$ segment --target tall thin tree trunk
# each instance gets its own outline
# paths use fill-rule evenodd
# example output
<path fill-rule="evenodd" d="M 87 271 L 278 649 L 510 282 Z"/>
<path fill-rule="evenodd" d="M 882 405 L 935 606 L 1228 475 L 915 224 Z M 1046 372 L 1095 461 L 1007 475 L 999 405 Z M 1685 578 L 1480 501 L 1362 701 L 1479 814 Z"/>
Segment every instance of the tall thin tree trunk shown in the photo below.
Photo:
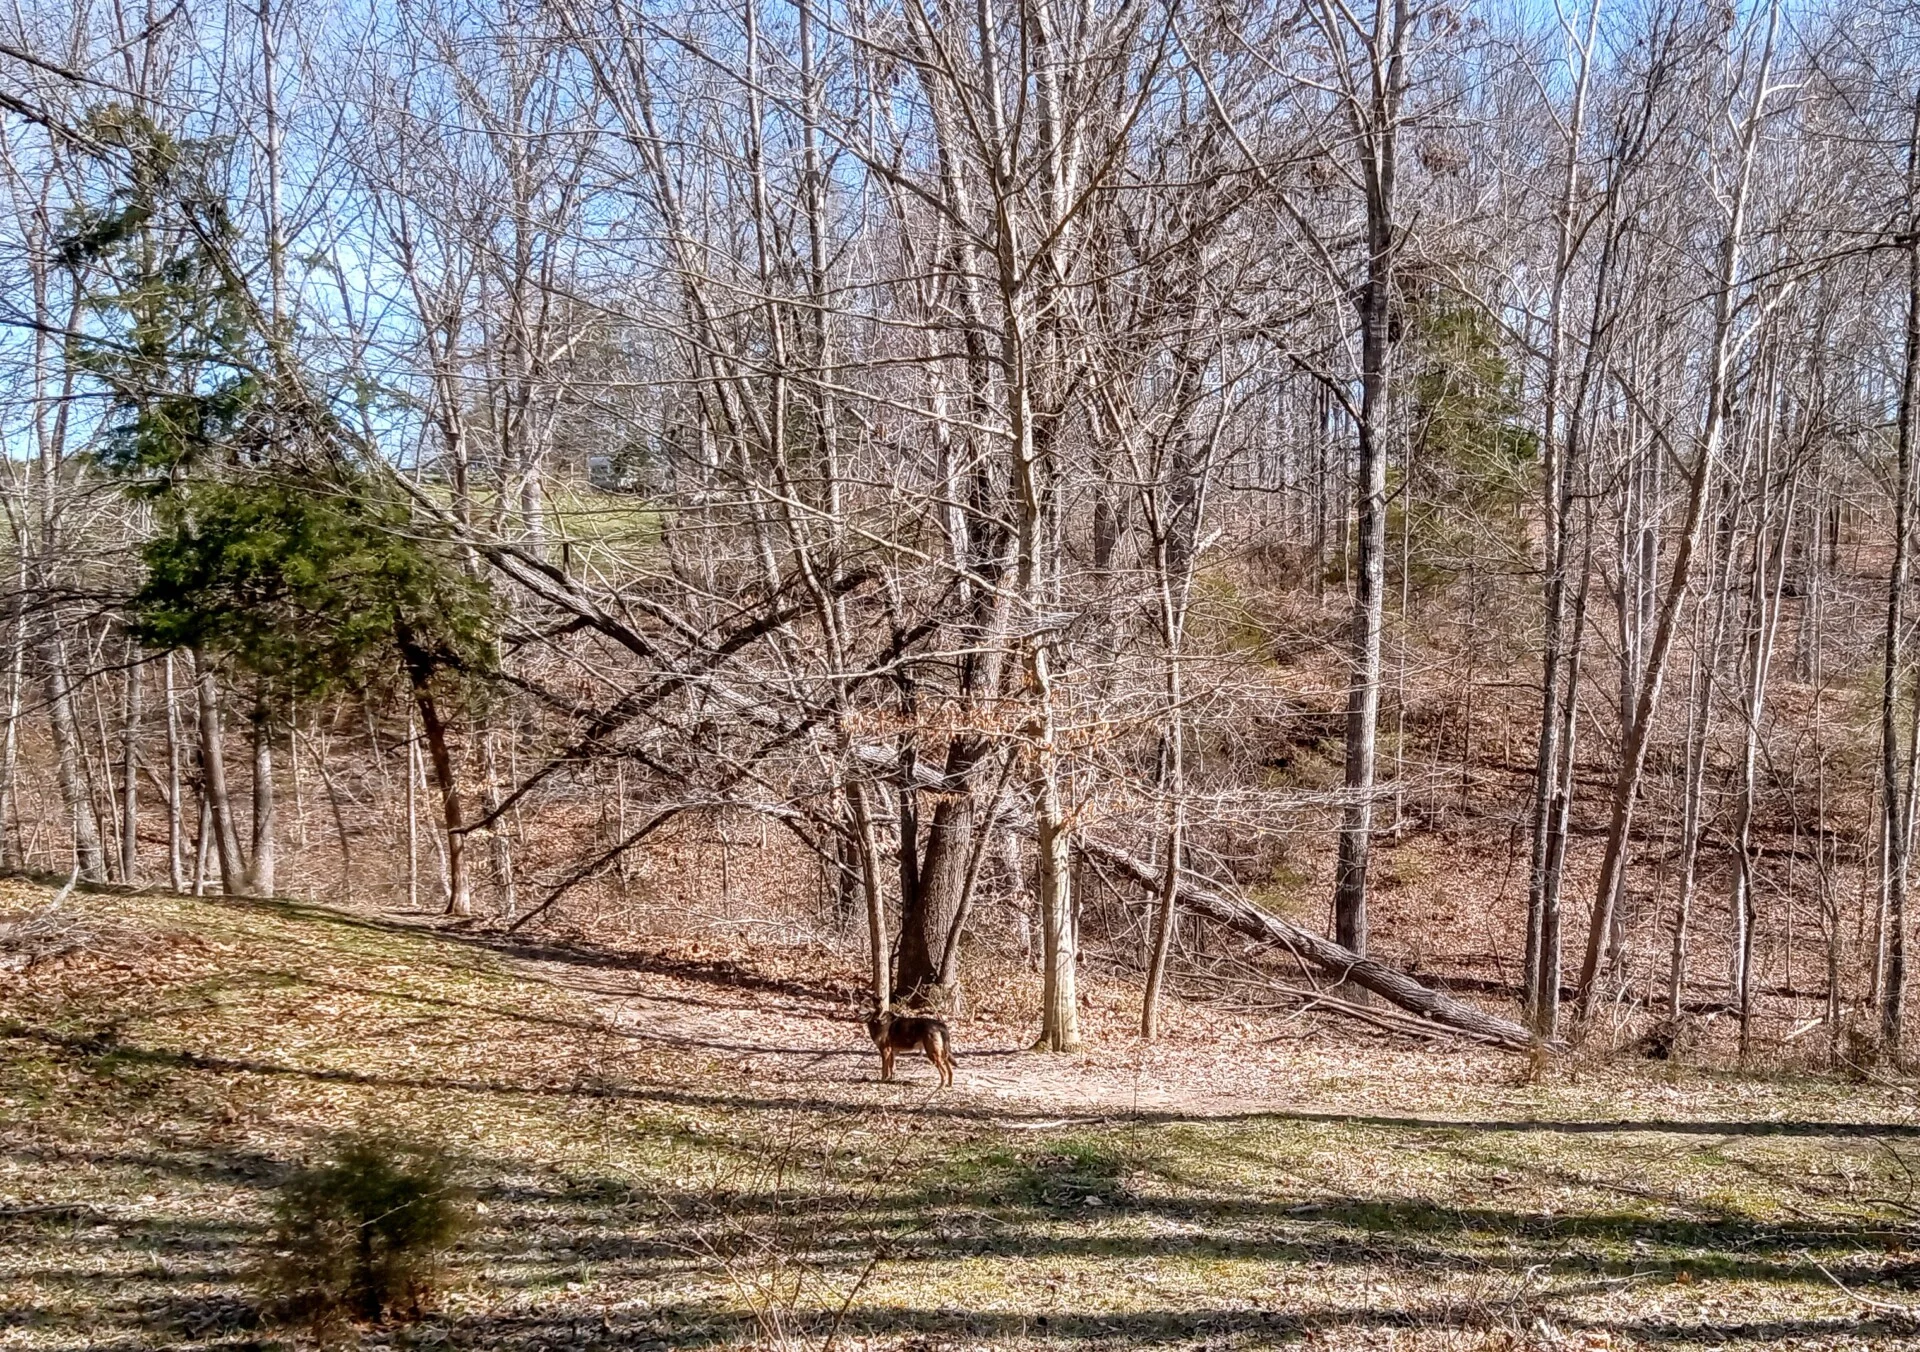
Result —
<path fill-rule="evenodd" d="M 1712 637 L 1704 653 L 1695 653 L 1692 667 L 1682 814 L 1680 877 L 1677 894 L 1668 976 L 1667 1019 L 1676 1025 L 1683 1014 L 1683 998 L 1688 964 L 1692 904 L 1697 886 L 1699 842 L 1701 833 L 1706 752 L 1711 730 L 1714 680 L 1727 608 L 1724 575 L 1717 596 Z"/>
<path fill-rule="evenodd" d="M 1567 158 L 1556 222 L 1556 262 L 1549 305 L 1548 334 L 1542 402 L 1542 503 L 1545 516 L 1544 545 L 1546 571 L 1542 633 L 1542 697 L 1536 756 L 1523 998 L 1536 1031 L 1557 1020 L 1557 958 L 1550 993 L 1544 965 L 1548 855 L 1561 755 L 1559 689 L 1567 598 L 1566 577 L 1572 545 L 1572 512 L 1577 432 L 1561 433 L 1562 374 L 1566 341 L 1566 292 L 1577 246 L 1575 222 L 1581 176 L 1580 159 L 1600 0 L 1590 0 L 1585 42 L 1577 48 L 1579 66 L 1566 133 Z"/>
<path fill-rule="evenodd" d="M 66 653 L 57 628 L 50 626 L 41 643 L 50 731 L 55 754 L 56 772 L 70 820 L 75 858 L 80 879 L 92 882 L 105 881 L 105 862 L 92 799 L 80 761 L 82 753 Z"/>
<path fill-rule="evenodd" d="M 1075 1051 L 1081 1046 L 1076 985 L 1077 939 L 1071 896 L 1070 842 L 1051 745 L 1043 747 L 1037 818 L 1037 885 L 1042 921 L 1042 1030 L 1035 1047 L 1055 1051 Z M 1043 669 L 1039 679 L 1045 682 L 1043 649 L 1037 656 L 1036 665 Z M 1050 726 L 1042 738 L 1049 744 L 1053 740 Z"/>
<path fill-rule="evenodd" d="M 1177 921 L 1177 897 L 1185 843 L 1185 793 L 1181 685 L 1177 655 L 1169 654 L 1167 678 L 1170 707 L 1165 738 L 1167 770 L 1164 787 L 1170 801 L 1163 876 L 1156 912 L 1142 1010 L 1142 1038 L 1151 1042 L 1159 1033 L 1159 1007 L 1166 968 Z"/>
<path fill-rule="evenodd" d="M 855 833 L 855 852 L 859 860 L 868 924 L 870 975 L 876 1011 L 885 1012 L 892 1004 L 888 931 L 879 863 L 880 852 L 870 807 L 862 784 L 854 782 L 847 787 L 847 802 Z"/>
<path fill-rule="evenodd" d="M 1892 1059 L 1900 1057 L 1906 992 L 1905 905 L 1910 842 L 1901 822 L 1905 792 L 1899 783 L 1898 733 L 1895 725 L 1905 587 L 1910 550 L 1916 405 L 1920 398 L 1920 209 L 1915 205 L 1920 189 L 1920 94 L 1916 94 L 1909 146 L 1907 181 L 1907 310 L 1905 319 L 1903 380 L 1898 414 L 1895 555 L 1889 579 L 1884 651 L 1881 720 L 1882 845 L 1886 906 L 1886 966 L 1880 997 L 1880 1039 Z"/>
<path fill-rule="evenodd" d="M 1790 476 L 1778 534 L 1770 529 L 1772 513 L 1763 509 L 1753 548 L 1752 616 L 1747 646 L 1748 684 L 1740 786 L 1735 835 L 1736 868 L 1733 904 L 1737 920 L 1733 987 L 1740 1023 L 1740 1055 L 1750 1054 L 1754 989 L 1752 968 L 1757 918 L 1753 869 L 1752 829 L 1759 743 L 1772 660 L 1776 644 L 1788 535 L 1796 504 L 1797 486 Z M 1769 398 L 1768 421 L 1761 433 L 1767 444 L 1762 456 L 1762 493 L 1771 493 L 1773 429 Z"/>
<path fill-rule="evenodd" d="M 121 881 L 130 886 L 138 886 L 138 834 L 139 820 L 138 797 L 138 745 L 143 714 L 143 669 L 136 644 L 129 640 L 126 646 L 126 657 L 122 741 L 122 776 L 120 838 L 120 865 Z"/>
<path fill-rule="evenodd" d="M 418 735 L 413 716 L 410 711 L 406 738 L 405 803 L 405 836 L 407 856 L 407 893 L 409 910 L 419 910 L 419 847 L 418 778 L 415 768 Z"/>
<path fill-rule="evenodd" d="M 166 729 L 168 764 L 168 810 L 169 884 L 174 892 L 183 891 L 186 879 L 183 862 L 182 744 L 176 688 L 174 654 L 168 651 L 163 658 L 163 690 L 166 707 Z"/>
<path fill-rule="evenodd" d="M 270 710 L 263 699 L 257 701 L 251 720 L 252 758 L 253 762 L 252 791 L 251 851 L 247 874 L 248 890 L 258 896 L 273 896 L 276 879 L 276 796 L 273 772 L 273 722 Z"/>
<path fill-rule="evenodd" d="M 16 598 L 9 649 L 4 745 L 0 752 L 0 866 L 21 867 L 25 862 L 23 845 L 16 827 L 19 756 L 19 727 L 24 685 L 25 659 L 28 642 L 26 606 L 26 556 L 22 549 L 18 577 L 20 595 Z"/>
<path fill-rule="evenodd" d="M 206 790 L 203 778 L 199 798 L 199 814 L 194 846 L 194 865 L 192 883 L 192 893 L 196 896 L 204 895 L 209 861 L 209 838 L 214 832 L 214 825 L 210 794 Z"/>
<path fill-rule="evenodd" d="M 1382 1 L 1376 9 L 1371 45 L 1373 76 L 1366 104 L 1352 107 L 1366 201 L 1367 272 L 1361 298 L 1361 395 L 1354 494 L 1357 519 L 1356 585 L 1350 622 L 1343 807 L 1337 850 L 1334 915 L 1336 941 L 1364 957 L 1368 944 L 1367 875 L 1374 810 L 1375 758 L 1380 695 L 1387 510 L 1387 428 L 1392 416 L 1390 375 L 1395 262 L 1399 242 L 1396 215 L 1397 140 L 1410 24 L 1408 0 Z"/>
<path fill-rule="evenodd" d="M 502 918 L 509 922 L 517 918 L 517 889 L 507 823 L 493 818 L 500 801 L 499 782 L 494 741 L 495 731 L 489 726 L 482 734 L 483 771 L 485 779 L 485 805 L 489 822 L 488 833 L 491 859 Z M 626 838 L 623 825 L 618 839 Z"/>
<path fill-rule="evenodd" d="M 1550 806 L 1540 906 L 1538 969 L 1534 976 L 1536 1004 L 1532 1026 L 1544 1043 L 1559 1037 L 1560 1002 L 1563 950 L 1561 902 L 1566 844 L 1569 832 L 1577 745 L 1580 679 L 1593 568 L 1591 520 L 1584 525 L 1580 584 L 1574 604 L 1573 631 L 1565 663 L 1566 689 L 1559 703 L 1560 728 L 1557 738 L 1560 762 L 1557 785 Z"/>

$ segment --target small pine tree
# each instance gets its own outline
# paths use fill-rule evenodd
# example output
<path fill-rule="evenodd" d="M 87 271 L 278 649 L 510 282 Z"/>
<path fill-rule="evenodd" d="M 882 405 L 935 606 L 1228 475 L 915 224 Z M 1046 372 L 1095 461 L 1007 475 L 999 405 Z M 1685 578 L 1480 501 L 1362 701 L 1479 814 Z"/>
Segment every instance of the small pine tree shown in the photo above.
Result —
<path fill-rule="evenodd" d="M 297 1174 L 282 1187 L 275 1210 L 275 1260 L 264 1273 L 267 1290 L 281 1316 L 304 1320 L 324 1335 L 351 1319 L 372 1323 L 390 1315 L 417 1316 L 439 1283 L 444 1254 L 471 1223 L 465 1196 L 454 1184 L 447 1160 L 437 1151 L 390 1137 L 351 1138 L 332 1163 Z"/>

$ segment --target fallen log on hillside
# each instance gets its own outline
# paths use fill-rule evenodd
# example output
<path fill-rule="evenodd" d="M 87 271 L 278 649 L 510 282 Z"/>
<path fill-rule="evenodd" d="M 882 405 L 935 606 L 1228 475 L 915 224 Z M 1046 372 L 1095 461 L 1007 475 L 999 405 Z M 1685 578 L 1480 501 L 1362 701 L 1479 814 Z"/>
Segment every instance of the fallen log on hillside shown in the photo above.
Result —
<path fill-rule="evenodd" d="M 1233 899 L 1183 878 L 1176 894 L 1180 906 L 1254 940 L 1283 944 L 1304 962 L 1338 981 L 1349 982 L 1441 1027 L 1454 1029 L 1514 1050 L 1532 1050 L 1537 1040 L 1525 1026 L 1428 987 L 1398 969 L 1374 959 L 1360 957 L 1342 945 L 1245 902 Z M 1082 836 L 1074 848 L 1084 857 L 1120 873 L 1155 895 L 1162 887 L 1162 866 L 1138 859 L 1115 846 Z M 981 829 L 1004 828 L 1031 835 L 1035 825 L 1025 810 L 1005 804 Z M 857 757 L 875 769 L 896 769 L 899 754 L 891 748 L 861 746 L 854 748 Z M 922 763 L 912 767 L 912 783 L 921 788 L 945 792 L 951 788 L 938 771 Z M 1565 1051 L 1564 1041 L 1546 1043 L 1549 1050 Z"/>
<path fill-rule="evenodd" d="M 1185 910 L 1206 917 L 1245 937 L 1284 945 L 1306 963 L 1334 979 L 1362 987 L 1401 1008 L 1442 1025 L 1515 1049 L 1529 1050 L 1536 1044 L 1533 1034 L 1522 1025 L 1425 986 L 1407 974 L 1375 959 L 1361 957 L 1339 944 L 1244 901 L 1234 900 L 1183 878 L 1177 891 L 1178 904 Z M 1111 845 L 1084 837 L 1077 845 L 1083 856 L 1131 879 L 1152 894 L 1162 886 L 1162 866 L 1144 862 Z M 1563 1050 L 1564 1044 L 1552 1043 L 1551 1050 Z"/>

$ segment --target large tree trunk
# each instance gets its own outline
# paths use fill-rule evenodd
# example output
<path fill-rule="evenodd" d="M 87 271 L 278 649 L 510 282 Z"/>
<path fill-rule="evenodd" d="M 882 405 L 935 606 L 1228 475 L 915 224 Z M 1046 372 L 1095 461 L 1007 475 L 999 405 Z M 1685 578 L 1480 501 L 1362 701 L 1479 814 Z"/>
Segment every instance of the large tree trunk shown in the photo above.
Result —
<path fill-rule="evenodd" d="M 936 797 L 924 853 L 917 858 L 911 891 L 904 886 L 899 959 L 894 985 L 896 998 L 901 1004 L 940 1010 L 951 1009 L 957 993 L 943 976 L 944 959 L 966 910 L 971 873 L 975 815 L 971 784 L 975 768 L 987 748 L 975 738 L 956 738 L 950 742 L 943 778 L 952 788 Z M 903 859 L 909 855 L 909 843 L 901 841 Z M 913 791 L 909 786 L 902 786 L 903 797 Z"/>

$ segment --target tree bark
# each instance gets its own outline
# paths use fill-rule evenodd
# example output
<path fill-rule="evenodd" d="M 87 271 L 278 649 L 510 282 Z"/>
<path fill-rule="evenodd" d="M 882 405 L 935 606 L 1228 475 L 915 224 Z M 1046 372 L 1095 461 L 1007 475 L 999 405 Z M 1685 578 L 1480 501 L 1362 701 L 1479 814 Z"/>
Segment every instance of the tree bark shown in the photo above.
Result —
<path fill-rule="evenodd" d="M 23 844 L 16 829 L 18 772 L 19 768 L 19 723 L 22 705 L 28 632 L 26 612 L 26 560 L 23 551 L 19 574 L 20 593 L 15 603 L 8 666 L 4 750 L 0 754 L 0 865 L 11 868 L 23 866 L 25 862 Z"/>
<path fill-rule="evenodd" d="M 950 1009 L 957 993 L 942 974 L 943 959 L 967 905 L 975 819 L 971 780 L 986 748 L 977 738 L 957 737 L 950 741 L 942 781 L 951 787 L 936 795 L 924 853 L 917 858 L 911 892 L 903 885 L 902 927 L 895 993 L 900 1004 L 942 1010 Z M 902 841 L 903 860 L 909 847 Z"/>
<path fill-rule="evenodd" d="M 1141 1035 L 1145 1041 L 1153 1041 L 1159 1033 L 1159 1008 L 1167 964 L 1175 931 L 1185 839 L 1183 732 L 1180 704 L 1180 678 L 1178 660 L 1170 654 L 1167 675 L 1170 700 L 1169 727 L 1165 733 L 1167 765 L 1164 788 L 1169 796 L 1169 821 L 1165 841 L 1165 855 L 1157 908 L 1154 915 L 1152 942 L 1143 997 Z"/>
<path fill-rule="evenodd" d="M 889 941 L 886 922 L 884 889 L 880 879 L 879 849 L 870 808 L 862 785 L 854 781 L 847 788 L 847 801 L 855 832 L 855 852 L 859 861 L 868 924 L 870 975 L 875 1009 L 884 1013 L 892 1004 L 889 965 Z"/>
<path fill-rule="evenodd" d="M 1561 741 L 1560 685 L 1567 600 L 1567 572 L 1571 557 L 1576 453 L 1581 443 L 1576 415 L 1563 440 L 1561 408 L 1568 282 L 1580 241 L 1576 231 L 1582 142 L 1600 0 L 1590 0 L 1585 42 L 1575 47 L 1580 63 L 1566 133 L 1567 157 L 1556 221 L 1556 259 L 1550 296 L 1541 422 L 1543 531 L 1546 571 L 1542 633 L 1542 694 L 1536 758 L 1528 901 L 1528 925 L 1523 977 L 1523 1002 L 1536 1029 L 1552 1037 L 1558 1016 L 1558 952 L 1550 974 L 1545 960 L 1549 925 L 1549 862 L 1562 754 L 1570 754 Z M 1575 404 L 1583 403 L 1593 354 L 1590 345 Z M 1552 898 L 1554 943 L 1557 949 L 1557 895 Z M 1603 282 L 1607 271 L 1604 259 L 1599 271 Z"/>
<path fill-rule="evenodd" d="M 1753 545 L 1750 613 L 1745 655 L 1748 675 L 1740 785 L 1734 843 L 1736 868 L 1732 910 L 1736 926 L 1731 988 L 1739 1019 L 1739 1051 L 1744 1059 L 1751 1051 L 1754 986 L 1752 969 L 1757 915 L 1754 879 L 1753 817 L 1761 731 L 1777 631 L 1788 539 L 1798 491 L 1789 477 L 1776 537 L 1770 501 L 1765 502 Z M 1768 443 L 1762 455 L 1761 481 L 1762 498 L 1772 497 L 1772 419 L 1762 433 Z"/>
<path fill-rule="evenodd" d="M 1697 885 L 1697 870 L 1703 805 L 1706 752 L 1712 724 L 1714 673 L 1718 660 L 1726 611 L 1725 580 L 1723 571 L 1711 639 L 1704 653 L 1696 653 L 1691 679 L 1693 687 L 1689 711 L 1680 850 L 1680 871 L 1669 967 L 1667 1014 L 1669 1022 L 1677 1023 L 1681 1017 L 1688 958 L 1692 904 Z"/>

